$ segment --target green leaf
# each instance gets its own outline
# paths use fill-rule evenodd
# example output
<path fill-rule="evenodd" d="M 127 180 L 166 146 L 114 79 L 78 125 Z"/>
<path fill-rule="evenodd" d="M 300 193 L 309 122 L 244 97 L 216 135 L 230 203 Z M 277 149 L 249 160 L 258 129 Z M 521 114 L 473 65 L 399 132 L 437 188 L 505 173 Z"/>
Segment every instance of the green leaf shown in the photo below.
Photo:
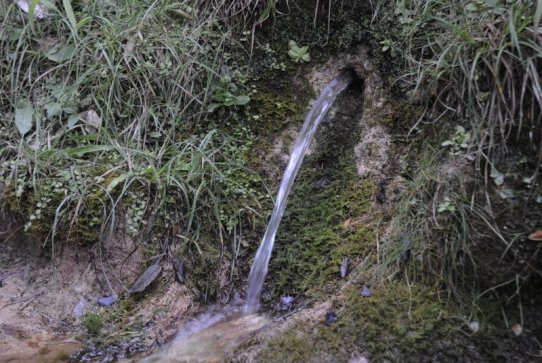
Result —
<path fill-rule="evenodd" d="M 288 46 L 290 49 L 293 48 L 298 48 L 298 46 L 296 42 L 292 40 L 290 40 L 288 44 Z"/>
<path fill-rule="evenodd" d="M 76 147 L 71 149 L 65 150 L 67 156 L 77 156 L 75 155 L 81 156 L 87 153 L 90 153 L 104 151 L 109 151 L 113 149 L 113 146 L 109 145 L 90 145 L 88 146 Z"/>
<path fill-rule="evenodd" d="M 497 3 L 497 0 L 486 0 L 486 4 L 487 6 L 492 8 L 496 7 Z"/>
<path fill-rule="evenodd" d="M 246 95 L 240 95 L 235 98 L 235 104 L 238 105 L 243 105 L 247 104 L 250 100 L 250 97 Z"/>
<path fill-rule="evenodd" d="M 305 54 L 301 57 L 302 60 L 306 62 L 310 62 L 311 59 L 309 54 L 307 53 Z"/>
<path fill-rule="evenodd" d="M 47 118 L 50 120 L 55 117 L 60 115 L 62 112 L 62 104 L 57 102 L 53 102 L 45 105 L 44 107 L 46 111 Z"/>
<path fill-rule="evenodd" d="M 502 185 L 504 182 L 504 175 L 500 174 L 493 177 L 494 183 L 498 186 Z"/>
<path fill-rule="evenodd" d="M 289 50 L 288 53 L 288 54 L 292 59 L 293 61 L 297 63 L 299 60 L 299 54 L 293 50 Z"/>
<path fill-rule="evenodd" d="M 87 17 L 81 19 L 77 24 L 77 29 L 79 29 L 81 28 L 92 20 L 92 18 L 91 16 L 87 16 Z"/>
<path fill-rule="evenodd" d="M 444 147 L 449 146 L 454 144 L 453 141 L 449 140 L 447 140 L 445 141 L 440 145 Z"/>
<path fill-rule="evenodd" d="M 151 138 L 160 138 L 162 136 L 160 132 L 156 131 L 152 132 L 150 132 L 149 135 Z"/>
<path fill-rule="evenodd" d="M 67 123 L 68 129 L 70 129 L 74 127 L 79 120 L 80 120 L 79 115 L 71 115 L 68 117 L 68 121 Z"/>
<path fill-rule="evenodd" d="M 15 111 L 15 124 L 22 137 L 31 130 L 33 123 L 33 112 L 34 112 L 32 104 L 28 101 L 21 101 Z"/>
<path fill-rule="evenodd" d="M 213 112 L 222 105 L 218 103 L 212 103 L 207 106 L 207 111 L 212 113 Z"/>
<path fill-rule="evenodd" d="M 46 56 L 48 59 L 57 63 L 61 63 L 69 59 L 73 56 L 75 49 L 76 48 L 72 45 L 64 45 L 60 46 L 57 46 L 49 50 L 46 54 Z"/>
<path fill-rule="evenodd" d="M 125 173 L 118 176 L 112 180 L 111 181 L 106 188 L 106 190 L 109 194 L 112 190 L 114 190 L 117 185 L 122 182 L 125 181 L 129 174 L 130 173 Z"/>
<path fill-rule="evenodd" d="M 63 0 L 63 5 L 66 12 L 66 14 L 72 27 L 73 31 L 77 33 L 77 23 L 70 0 Z"/>

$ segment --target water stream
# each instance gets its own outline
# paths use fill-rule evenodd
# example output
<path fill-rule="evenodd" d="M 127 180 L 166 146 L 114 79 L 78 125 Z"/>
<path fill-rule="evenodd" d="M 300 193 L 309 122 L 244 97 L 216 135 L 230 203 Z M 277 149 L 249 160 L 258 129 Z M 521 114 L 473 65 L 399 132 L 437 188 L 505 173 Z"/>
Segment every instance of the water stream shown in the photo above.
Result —
<path fill-rule="evenodd" d="M 256 312 L 259 307 L 259 299 L 263 284 L 268 270 L 268 266 L 272 251 L 277 231 L 282 217 L 287 204 L 287 199 L 292 187 L 294 181 L 306 152 L 320 123 L 330 108 L 337 96 L 345 90 L 348 86 L 356 77 L 354 71 L 350 69 L 345 69 L 325 87 L 307 115 L 302 128 L 295 143 L 289 162 L 283 176 L 276 199 L 273 211 L 261 244 L 258 248 L 254 262 L 250 271 L 245 312 L 250 313 Z"/>
<path fill-rule="evenodd" d="M 237 300 L 224 307 L 210 307 L 204 312 L 186 324 L 176 337 L 158 352 L 142 360 L 143 363 L 213 362 L 221 362 L 234 355 L 237 349 L 248 341 L 261 330 L 267 329 L 273 324 L 273 320 L 268 316 L 256 313 L 259 307 L 259 297 L 266 274 L 276 234 L 287 203 L 287 199 L 305 154 L 318 126 L 330 108 L 337 96 L 347 88 L 356 78 L 354 71 L 347 69 L 342 72 L 326 86 L 308 113 L 291 155 L 288 165 L 283 176 L 273 212 L 261 244 L 257 252 L 249 277 L 248 298 L 244 306 L 242 300 Z"/>

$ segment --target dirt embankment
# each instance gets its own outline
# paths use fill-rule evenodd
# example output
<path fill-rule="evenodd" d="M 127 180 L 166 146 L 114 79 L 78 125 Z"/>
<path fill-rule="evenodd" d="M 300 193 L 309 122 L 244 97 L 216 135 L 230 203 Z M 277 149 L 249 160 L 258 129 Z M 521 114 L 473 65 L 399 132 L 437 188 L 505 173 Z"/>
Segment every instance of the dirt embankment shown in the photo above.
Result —
<path fill-rule="evenodd" d="M 120 238 L 108 243 L 92 246 L 81 247 L 65 245 L 54 259 L 48 256 L 50 248 L 42 246 L 42 242 L 26 236 L 22 231 L 21 225 L 3 213 L 0 219 L 0 362 L 55 362 L 68 361 L 69 356 L 85 346 L 89 337 L 82 321 L 87 313 L 97 313 L 105 319 L 122 302 L 130 299 L 131 309 L 117 325 L 129 326 L 134 333 L 139 335 L 145 346 L 149 347 L 175 333 L 180 320 L 193 306 L 193 299 L 188 289 L 173 282 L 171 275 L 166 267 L 155 290 L 150 298 L 139 299 L 126 296 L 125 291 L 143 269 L 145 261 L 142 251 L 133 240 Z M 103 307 L 98 304 L 98 298 L 116 294 L 120 299 L 113 306 Z M 118 332 L 107 332 L 108 327 L 120 330 L 118 326 L 103 326 L 102 337 L 110 338 Z M 123 338 L 115 337 L 116 343 Z"/>

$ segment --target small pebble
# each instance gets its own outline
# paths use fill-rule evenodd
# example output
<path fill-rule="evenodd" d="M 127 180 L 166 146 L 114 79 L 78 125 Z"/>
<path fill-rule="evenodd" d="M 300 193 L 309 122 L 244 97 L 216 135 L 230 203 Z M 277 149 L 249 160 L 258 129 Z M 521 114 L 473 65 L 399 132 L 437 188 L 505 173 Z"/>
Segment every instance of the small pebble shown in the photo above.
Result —
<path fill-rule="evenodd" d="M 116 302 L 117 301 L 117 297 L 113 295 L 114 296 L 104 296 L 98 299 L 98 304 L 101 306 L 110 306 Z"/>
<path fill-rule="evenodd" d="M 279 310 L 284 311 L 289 310 L 291 307 L 294 300 L 295 299 L 291 296 L 287 295 L 286 296 L 282 296 L 280 299 L 280 303 Z"/>
<path fill-rule="evenodd" d="M 280 298 L 280 300 L 277 311 L 287 311 L 291 309 L 292 307 L 293 302 L 294 298 L 290 296 L 287 295 Z"/>
<path fill-rule="evenodd" d="M 364 285 L 361 290 L 361 296 L 365 297 L 369 297 L 372 296 L 372 293 L 370 289 L 365 285 Z"/>
<path fill-rule="evenodd" d="M 330 326 L 337 321 L 338 318 L 335 312 L 333 311 L 328 311 L 325 316 L 325 324 L 328 326 Z"/>

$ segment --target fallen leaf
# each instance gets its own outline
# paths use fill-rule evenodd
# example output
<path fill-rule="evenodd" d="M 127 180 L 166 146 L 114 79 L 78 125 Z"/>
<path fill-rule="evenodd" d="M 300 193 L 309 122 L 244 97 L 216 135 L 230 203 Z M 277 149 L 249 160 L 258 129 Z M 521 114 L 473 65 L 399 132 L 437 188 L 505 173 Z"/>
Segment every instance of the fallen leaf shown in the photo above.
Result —
<path fill-rule="evenodd" d="M 516 336 L 517 336 L 521 335 L 522 331 L 522 328 L 520 324 L 518 323 L 517 323 L 513 325 L 512 330 Z"/>
<path fill-rule="evenodd" d="M 89 132 L 98 130 L 100 127 L 102 123 L 102 118 L 93 110 L 89 110 L 83 112 L 79 114 L 79 119 L 83 121 L 87 127 L 86 127 Z"/>
<path fill-rule="evenodd" d="M 133 294 L 137 292 L 141 292 L 145 289 L 157 278 L 160 273 L 162 269 L 159 265 L 155 264 L 147 268 L 136 280 L 133 284 L 128 291 L 129 294 Z"/>
<path fill-rule="evenodd" d="M 342 225 L 342 229 L 346 230 L 347 229 L 349 228 L 352 223 L 352 222 L 351 218 L 349 218 L 343 222 Z"/>
<path fill-rule="evenodd" d="M 533 241 L 542 241 L 542 229 L 539 229 L 529 234 L 528 239 L 532 240 Z"/>
<path fill-rule="evenodd" d="M 479 331 L 480 327 L 478 322 L 477 321 L 473 321 L 468 324 L 468 325 L 470 329 L 473 333 L 477 333 Z"/>
<path fill-rule="evenodd" d="M 34 16 L 39 19 L 43 19 L 49 16 L 48 9 L 44 6 L 40 4 L 36 4 L 34 10 Z M 26 13 L 29 13 L 30 7 L 30 3 L 26 0 L 17 0 L 17 4 L 22 11 Z"/>

